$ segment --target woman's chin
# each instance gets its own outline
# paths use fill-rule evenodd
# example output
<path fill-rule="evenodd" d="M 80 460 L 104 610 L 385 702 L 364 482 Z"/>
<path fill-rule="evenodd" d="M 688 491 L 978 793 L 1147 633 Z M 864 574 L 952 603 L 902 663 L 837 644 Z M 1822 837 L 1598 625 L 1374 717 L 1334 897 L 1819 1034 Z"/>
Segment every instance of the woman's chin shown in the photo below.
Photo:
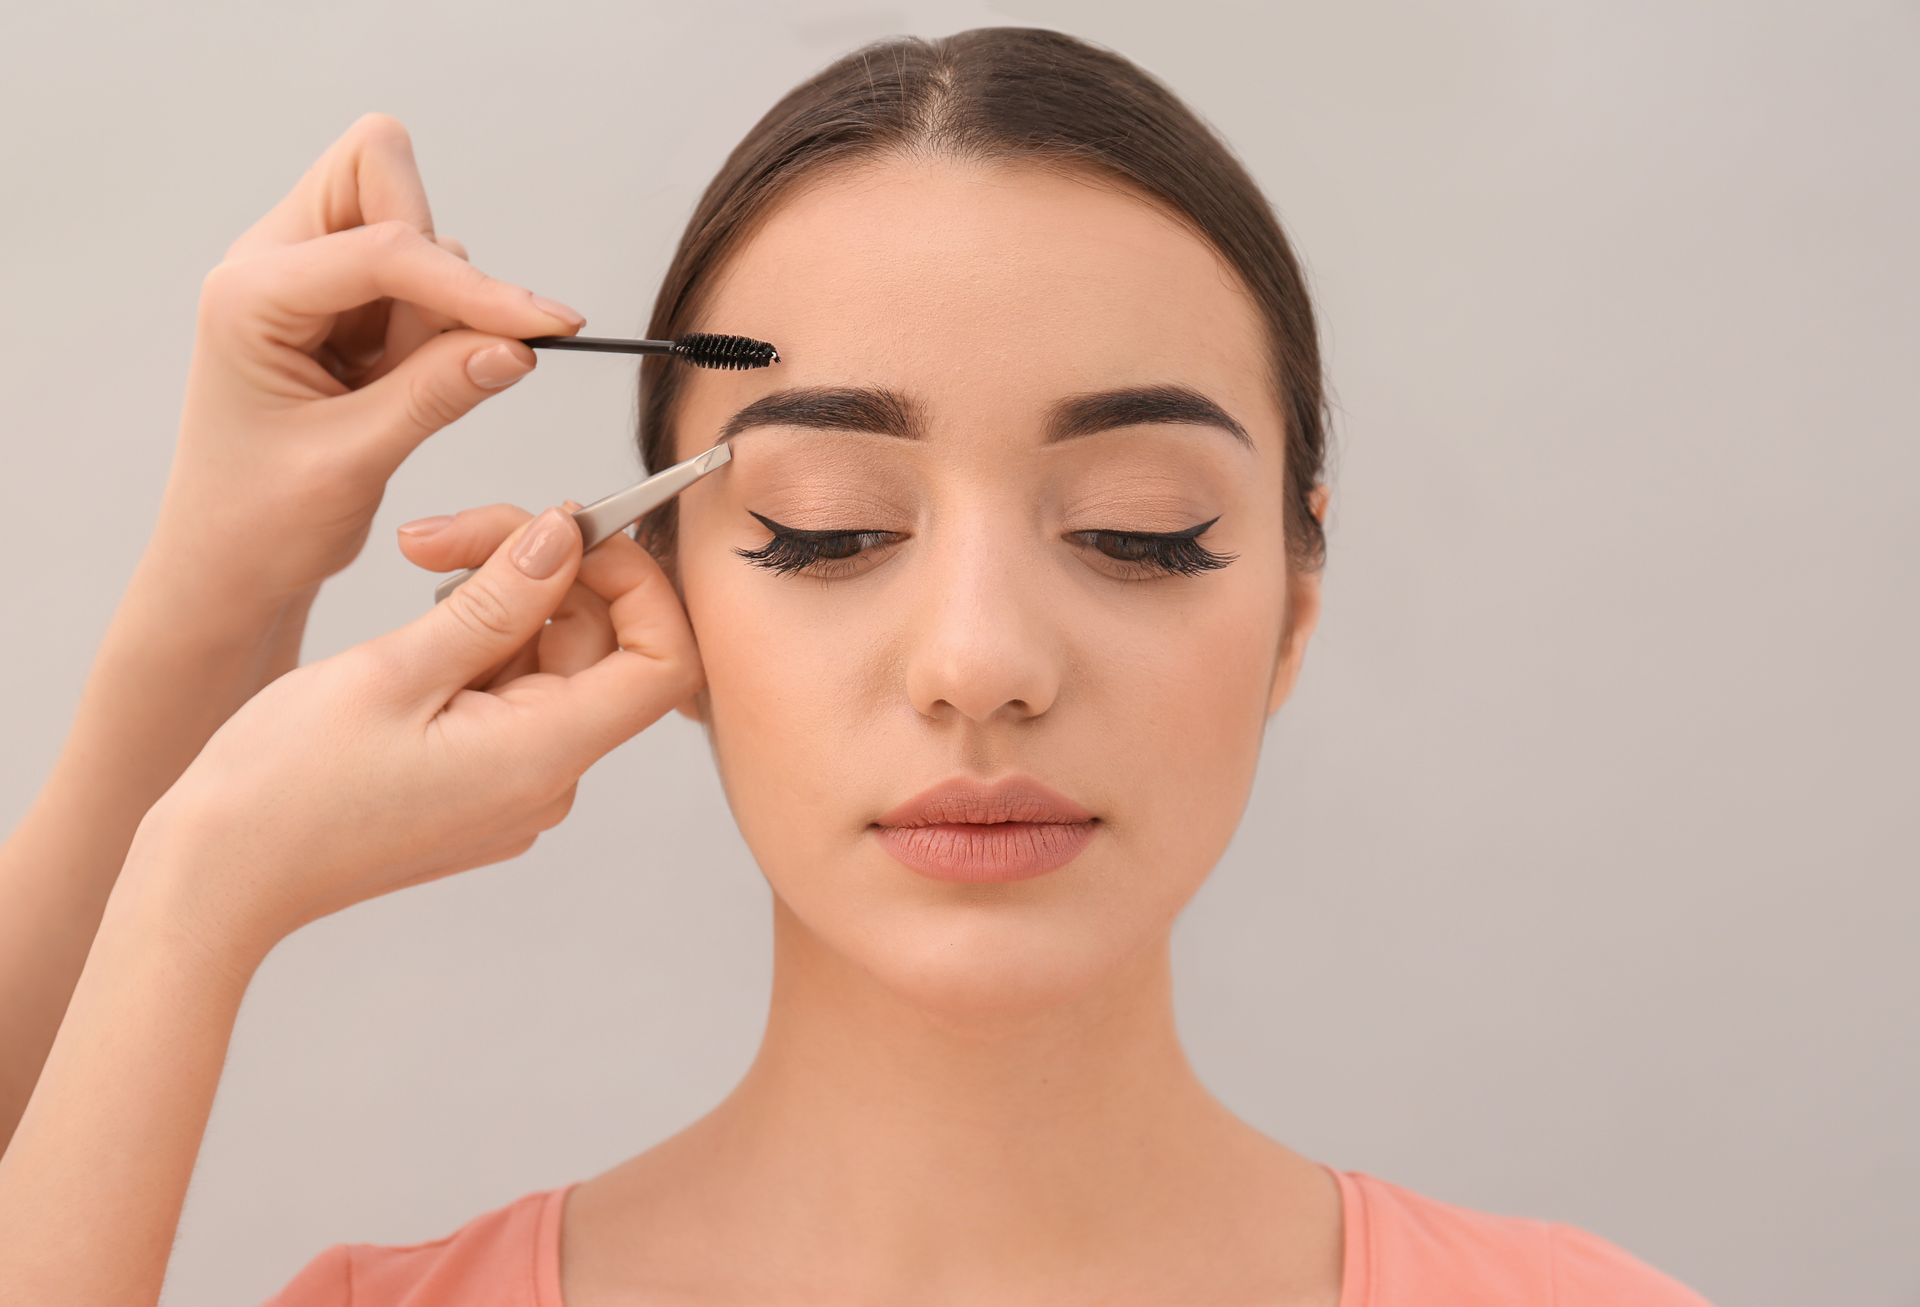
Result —
<path fill-rule="evenodd" d="M 870 901 L 858 909 L 809 903 L 808 914 L 825 920 L 802 921 L 815 946 L 831 951 L 904 1005 L 956 1025 L 986 1032 L 1026 1024 L 1110 988 L 1142 942 L 1116 938 L 1104 916 L 1062 900 L 1017 902 L 970 893 L 935 902 L 917 893 L 883 905 Z"/>

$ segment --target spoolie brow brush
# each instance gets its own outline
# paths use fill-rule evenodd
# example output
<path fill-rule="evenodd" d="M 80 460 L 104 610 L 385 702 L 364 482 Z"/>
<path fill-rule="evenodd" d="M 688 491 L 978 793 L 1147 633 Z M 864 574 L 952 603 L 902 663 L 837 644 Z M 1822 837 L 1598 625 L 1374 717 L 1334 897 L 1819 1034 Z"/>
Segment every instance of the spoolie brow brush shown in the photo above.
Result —
<path fill-rule="evenodd" d="M 675 341 L 584 336 L 546 336 L 522 339 L 524 343 L 533 348 L 641 354 L 667 354 L 702 367 L 737 370 L 765 367 L 780 360 L 776 348 L 771 344 L 743 336 L 711 333 L 687 333 Z"/>
<path fill-rule="evenodd" d="M 711 333 L 686 333 L 676 341 L 578 336 L 548 336 L 520 339 L 532 348 L 639 354 L 665 354 L 699 366 L 732 370 L 762 368 L 780 360 L 774 345 L 743 336 Z M 724 440 L 712 448 L 650 476 L 636 484 L 571 513 L 582 534 L 583 553 L 680 493 L 684 488 L 731 461 L 730 445 Z M 443 579 L 436 587 L 433 597 L 438 604 L 479 570 L 470 566 Z"/>

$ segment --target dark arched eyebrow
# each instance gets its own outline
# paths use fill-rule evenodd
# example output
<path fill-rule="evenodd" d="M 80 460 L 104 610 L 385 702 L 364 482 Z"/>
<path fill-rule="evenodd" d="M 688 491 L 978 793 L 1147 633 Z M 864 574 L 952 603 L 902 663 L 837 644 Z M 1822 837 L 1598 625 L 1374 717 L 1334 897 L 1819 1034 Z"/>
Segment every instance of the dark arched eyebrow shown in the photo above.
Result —
<path fill-rule="evenodd" d="M 722 427 L 716 441 L 724 441 L 755 427 L 792 426 L 917 440 L 926 439 L 927 425 L 921 408 L 903 393 L 880 387 L 817 387 L 789 388 L 760 397 L 733 414 Z M 1215 401 L 1189 386 L 1168 383 L 1110 389 L 1065 397 L 1050 406 L 1043 424 L 1043 443 L 1052 444 L 1113 429 L 1146 424 L 1183 424 L 1216 428 L 1252 452 L 1257 447 L 1243 425 Z"/>

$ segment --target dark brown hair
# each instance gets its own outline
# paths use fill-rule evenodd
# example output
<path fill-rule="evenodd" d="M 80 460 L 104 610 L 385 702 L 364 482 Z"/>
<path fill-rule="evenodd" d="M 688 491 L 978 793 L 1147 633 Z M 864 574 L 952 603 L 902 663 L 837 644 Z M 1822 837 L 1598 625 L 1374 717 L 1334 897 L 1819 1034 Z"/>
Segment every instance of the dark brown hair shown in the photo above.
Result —
<path fill-rule="evenodd" d="M 934 39 L 898 37 L 872 42 L 846 54 L 786 94 L 745 135 L 701 196 L 664 278 L 647 328 L 650 339 L 673 339 L 691 330 L 730 330 L 729 324 L 698 324 L 716 272 L 798 181 L 829 167 L 903 154 L 970 161 L 1027 160 L 1127 183 L 1158 201 L 1236 268 L 1267 326 L 1272 388 L 1285 426 L 1284 513 L 1290 567 L 1317 571 L 1325 562 L 1325 535 L 1306 498 L 1323 473 L 1328 425 L 1315 317 L 1295 256 L 1268 202 L 1228 145 L 1162 83 L 1117 53 L 1058 31 L 1032 27 L 985 27 Z M 641 362 L 638 442 L 643 463 L 650 472 L 670 463 L 675 399 L 684 365 L 654 354 Z M 636 535 L 671 571 L 677 524 L 674 500 L 640 522 Z"/>

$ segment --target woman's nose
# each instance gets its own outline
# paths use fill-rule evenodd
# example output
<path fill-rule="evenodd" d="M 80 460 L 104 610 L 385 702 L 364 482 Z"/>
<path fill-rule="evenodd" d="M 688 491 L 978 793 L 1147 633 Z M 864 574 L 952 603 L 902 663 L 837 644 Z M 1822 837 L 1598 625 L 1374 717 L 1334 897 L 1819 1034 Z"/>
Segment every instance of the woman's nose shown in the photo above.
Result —
<path fill-rule="evenodd" d="M 1023 548 L 996 544 L 976 536 L 949 545 L 938 560 L 923 556 L 900 638 L 905 642 L 906 689 L 917 712 L 936 719 L 957 715 L 979 722 L 1026 719 L 1048 711 L 1058 694 L 1067 635 L 1043 594 L 1045 569 Z"/>

